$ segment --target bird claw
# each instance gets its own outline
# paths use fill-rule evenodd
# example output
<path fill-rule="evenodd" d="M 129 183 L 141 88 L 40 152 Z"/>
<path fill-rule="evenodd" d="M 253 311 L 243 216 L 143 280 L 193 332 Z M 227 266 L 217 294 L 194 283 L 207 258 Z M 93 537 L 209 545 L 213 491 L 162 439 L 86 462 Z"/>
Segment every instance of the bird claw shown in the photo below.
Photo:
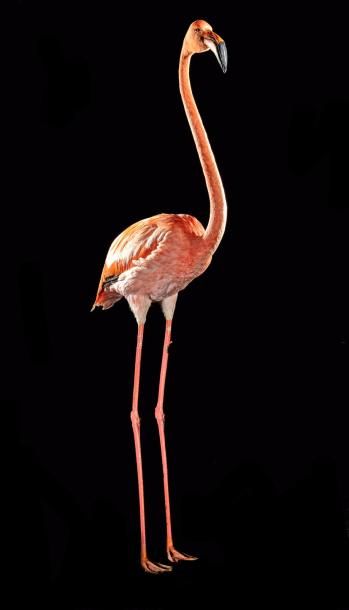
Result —
<path fill-rule="evenodd" d="M 183 560 L 186 561 L 193 561 L 198 559 L 197 557 L 189 555 L 189 554 L 179 552 L 173 547 L 169 547 L 167 551 L 167 555 L 170 562 L 176 563 Z"/>
<path fill-rule="evenodd" d="M 144 571 L 148 573 L 158 574 L 161 573 L 168 572 L 172 571 L 172 567 L 164 564 L 158 563 L 154 563 L 149 560 L 146 558 L 141 560 L 141 565 Z"/>

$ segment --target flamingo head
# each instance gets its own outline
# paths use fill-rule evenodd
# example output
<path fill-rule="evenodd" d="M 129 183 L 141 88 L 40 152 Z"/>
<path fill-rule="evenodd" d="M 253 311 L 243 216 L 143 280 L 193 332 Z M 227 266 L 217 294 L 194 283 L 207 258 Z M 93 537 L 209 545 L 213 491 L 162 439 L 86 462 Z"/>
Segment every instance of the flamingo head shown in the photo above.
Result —
<path fill-rule="evenodd" d="M 188 54 L 201 53 L 210 50 L 214 53 L 224 73 L 227 71 L 227 63 L 228 59 L 226 46 L 224 40 L 217 34 L 213 31 L 211 26 L 205 20 L 195 20 L 190 26 L 186 34 L 184 41 L 184 49 Z"/>

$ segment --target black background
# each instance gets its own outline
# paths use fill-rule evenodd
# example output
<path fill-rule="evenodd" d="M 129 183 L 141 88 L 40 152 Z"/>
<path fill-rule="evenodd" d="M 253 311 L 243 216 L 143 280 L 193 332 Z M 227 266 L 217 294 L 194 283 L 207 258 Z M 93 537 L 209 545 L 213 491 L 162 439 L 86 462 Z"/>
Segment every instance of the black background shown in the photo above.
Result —
<path fill-rule="evenodd" d="M 259 603 L 291 604 L 349 608 L 347 513 L 349 504 L 348 453 L 348 236 L 349 46 L 344 16 L 321 8 L 267 7 L 262 3 L 203 10 L 203 5 L 163 7 L 106 4 L 17 2 L 8 52 L 10 106 L 6 119 L 11 133 L 7 148 L 10 187 L 4 206 L 11 230 L 5 252 L 10 260 L 4 275 L 7 339 L 3 346 L 7 365 L 3 381 L 5 415 L 10 415 L 11 447 L 5 461 L 10 487 L 3 499 L 10 515 L 4 524 L 10 539 L 8 562 L 13 605 L 25 600 L 47 608 L 136 608 L 197 607 L 206 599 L 211 605 L 245 607 Z M 129 418 L 136 325 L 125 301 L 107 312 L 90 313 L 106 252 L 113 238 L 130 223 L 159 212 L 187 212 L 207 223 L 208 205 L 204 182 L 179 97 L 177 75 L 179 51 L 188 24 L 198 17 L 207 19 L 227 43 L 230 69 L 224 76 L 211 53 L 192 60 L 192 84 L 221 172 L 230 208 L 226 235 L 208 271 L 181 293 L 175 314 L 165 407 L 175 543 L 180 550 L 199 555 L 199 562 L 177 565 L 171 575 L 157 577 L 141 573 L 138 563 L 138 505 L 133 440 Z M 154 412 L 164 327 L 160 308 L 153 305 L 146 325 L 141 395 L 149 553 L 153 560 L 164 561 L 164 520 L 160 458 Z"/>

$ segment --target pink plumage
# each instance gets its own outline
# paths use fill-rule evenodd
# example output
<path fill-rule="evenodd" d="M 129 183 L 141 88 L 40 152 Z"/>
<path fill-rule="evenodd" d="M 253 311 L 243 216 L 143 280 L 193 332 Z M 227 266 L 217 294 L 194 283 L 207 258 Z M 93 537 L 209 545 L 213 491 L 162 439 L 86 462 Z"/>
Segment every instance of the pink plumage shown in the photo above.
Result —
<path fill-rule="evenodd" d="M 189 215 L 181 214 L 160 214 L 155 216 L 142 220 L 130 226 L 117 237 L 110 246 L 103 269 L 94 307 L 99 305 L 104 309 L 108 309 L 122 297 L 127 298 L 131 295 L 141 295 L 149 297 L 150 301 L 160 301 L 179 292 L 206 269 L 212 257 L 207 252 L 202 239 L 205 232 L 201 223 L 195 218 Z"/>

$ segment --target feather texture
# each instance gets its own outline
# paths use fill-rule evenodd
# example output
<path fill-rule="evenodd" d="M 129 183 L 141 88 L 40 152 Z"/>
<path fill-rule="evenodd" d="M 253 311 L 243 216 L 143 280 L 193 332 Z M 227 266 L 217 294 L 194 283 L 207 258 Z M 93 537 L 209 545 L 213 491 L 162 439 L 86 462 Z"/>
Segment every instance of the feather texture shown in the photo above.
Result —
<path fill-rule="evenodd" d="M 159 214 L 133 224 L 116 237 L 109 249 L 103 269 L 94 305 L 107 309 L 123 297 L 140 294 L 146 295 L 152 300 L 160 301 L 184 288 L 189 282 L 205 270 L 211 258 L 204 249 L 203 239 L 204 229 L 202 225 L 195 217 L 185 214 Z"/>

